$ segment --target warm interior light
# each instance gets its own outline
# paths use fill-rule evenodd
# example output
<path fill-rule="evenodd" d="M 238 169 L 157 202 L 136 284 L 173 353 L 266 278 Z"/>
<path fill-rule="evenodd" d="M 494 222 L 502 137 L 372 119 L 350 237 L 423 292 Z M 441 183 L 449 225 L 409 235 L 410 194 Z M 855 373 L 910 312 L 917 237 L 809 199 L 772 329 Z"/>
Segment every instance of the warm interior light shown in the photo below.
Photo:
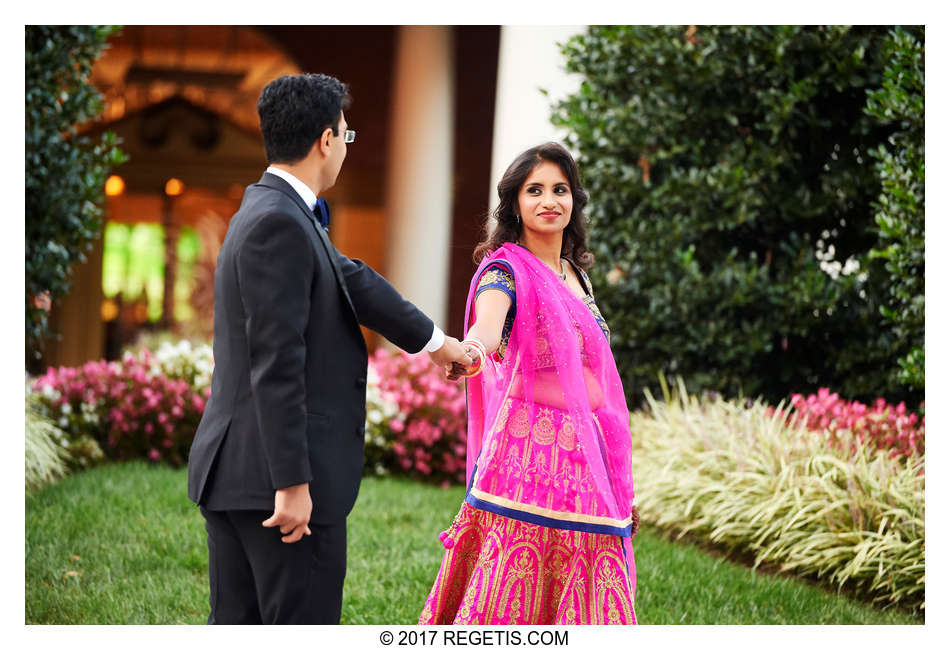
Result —
<path fill-rule="evenodd" d="M 134 306 L 133 315 L 134 313 L 134 320 L 138 323 L 144 323 L 148 318 L 148 309 L 147 304 L 143 303 L 139 303 Z"/>
<path fill-rule="evenodd" d="M 110 299 L 106 299 L 101 306 L 101 316 L 103 321 L 108 322 L 113 320 L 118 316 L 119 310 L 118 306 L 114 300 Z"/>
<path fill-rule="evenodd" d="M 166 183 L 165 187 L 165 191 L 166 195 L 171 196 L 177 196 L 183 193 L 184 188 L 184 184 L 179 180 L 175 178 L 170 178 Z"/>
<path fill-rule="evenodd" d="M 107 180 L 105 184 L 105 192 L 107 196 L 119 196 L 124 192 L 125 186 L 124 180 L 119 175 L 111 175 Z"/>

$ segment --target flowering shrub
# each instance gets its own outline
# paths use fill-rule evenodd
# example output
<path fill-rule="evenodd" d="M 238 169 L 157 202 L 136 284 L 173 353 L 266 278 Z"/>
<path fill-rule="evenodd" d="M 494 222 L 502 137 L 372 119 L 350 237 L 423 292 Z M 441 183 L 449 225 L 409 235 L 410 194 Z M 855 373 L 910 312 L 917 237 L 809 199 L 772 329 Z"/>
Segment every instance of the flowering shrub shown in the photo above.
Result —
<path fill-rule="evenodd" d="M 432 364 L 425 355 L 410 355 L 401 351 L 394 354 L 378 349 L 371 357 L 367 391 L 366 464 L 367 472 L 384 474 L 390 471 L 428 480 L 440 480 L 444 483 L 464 483 L 466 443 L 465 397 L 462 383 L 445 381 L 440 369 Z"/>
<path fill-rule="evenodd" d="M 95 361 L 76 367 L 51 368 L 33 383 L 32 390 L 39 395 L 48 414 L 73 441 L 88 435 L 97 441 L 108 458 L 127 459 L 145 456 L 154 461 L 163 460 L 175 465 L 184 463 L 210 390 L 200 372 L 193 372 L 201 363 L 175 365 L 181 355 L 168 354 L 163 360 L 145 349 L 136 354 L 126 353 L 120 362 Z M 203 388 L 196 389 L 182 376 L 168 376 L 163 371 L 164 366 L 179 369 L 179 374 L 190 378 Z"/>
<path fill-rule="evenodd" d="M 820 388 L 818 393 L 804 397 L 800 394 L 791 395 L 791 406 L 793 414 L 804 423 L 808 429 L 826 433 L 831 446 L 847 446 L 853 450 L 857 444 L 869 445 L 875 448 L 891 450 L 891 456 L 902 455 L 906 457 L 924 454 L 924 443 L 925 421 L 914 413 L 908 413 L 903 401 L 895 407 L 886 403 L 883 398 L 877 399 L 872 408 L 858 402 L 848 402 L 826 388 Z M 854 436 L 844 434 L 850 431 Z"/>
<path fill-rule="evenodd" d="M 380 389 L 381 378 L 372 357 L 368 366 L 366 405 L 366 420 L 364 456 L 364 473 L 380 476 L 389 475 L 395 463 L 395 453 L 392 448 L 395 438 L 389 424 L 399 415 L 399 406 L 388 394 L 384 394 Z"/>
<path fill-rule="evenodd" d="M 182 379 L 196 392 L 204 394 L 211 384 L 211 376 L 214 363 L 211 345 L 205 343 L 194 345 L 187 340 L 181 340 L 176 343 L 162 342 L 155 352 L 155 358 L 163 374 L 170 379 Z"/>
<path fill-rule="evenodd" d="M 646 390 L 648 409 L 631 414 L 634 474 L 638 506 L 643 521 L 681 536 L 689 534 L 754 554 L 756 565 L 765 563 L 836 586 L 851 585 L 877 602 L 898 603 L 923 610 L 925 580 L 924 455 L 896 456 L 850 440 L 853 433 L 841 428 L 841 445 L 827 445 L 823 437 L 809 432 L 802 419 L 757 401 L 750 404 L 718 397 L 689 395 L 681 379 L 675 394 L 662 383 L 665 401 L 658 401 Z"/>
<path fill-rule="evenodd" d="M 162 342 L 154 353 L 147 348 L 125 353 L 121 362 L 92 361 L 78 368 L 52 368 L 32 383 L 32 391 L 39 399 L 47 416 L 66 433 L 70 455 L 95 457 L 97 440 L 108 458 L 125 459 L 144 456 L 156 461 L 163 460 L 175 465 L 184 463 L 210 391 L 213 362 L 210 345 Z M 365 439 L 365 472 L 378 475 L 394 473 L 446 483 L 464 483 L 466 430 L 464 393 L 461 383 L 448 382 L 425 355 L 393 354 L 379 349 L 370 359 L 367 387 L 367 415 Z"/>

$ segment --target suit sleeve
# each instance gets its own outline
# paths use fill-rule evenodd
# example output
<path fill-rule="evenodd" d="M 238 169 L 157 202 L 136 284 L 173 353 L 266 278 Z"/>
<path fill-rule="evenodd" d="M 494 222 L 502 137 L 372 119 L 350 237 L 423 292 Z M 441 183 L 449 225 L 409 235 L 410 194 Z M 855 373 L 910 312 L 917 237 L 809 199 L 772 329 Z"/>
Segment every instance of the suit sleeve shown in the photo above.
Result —
<path fill-rule="evenodd" d="M 405 351 L 412 353 L 420 352 L 431 338 L 434 330 L 433 321 L 410 302 L 404 299 L 389 282 L 361 260 L 353 260 L 334 250 L 360 324 L 377 332 Z"/>
<path fill-rule="evenodd" d="M 251 393 L 272 485 L 275 490 L 311 481 L 312 477 L 308 454 L 305 381 L 306 347 L 305 332 L 309 318 L 312 275 L 314 271 L 313 252 L 308 238 L 297 221 L 287 215 L 275 213 L 264 217 L 249 231 L 236 256 L 237 277 L 246 318 L 245 326 L 250 364 Z"/>

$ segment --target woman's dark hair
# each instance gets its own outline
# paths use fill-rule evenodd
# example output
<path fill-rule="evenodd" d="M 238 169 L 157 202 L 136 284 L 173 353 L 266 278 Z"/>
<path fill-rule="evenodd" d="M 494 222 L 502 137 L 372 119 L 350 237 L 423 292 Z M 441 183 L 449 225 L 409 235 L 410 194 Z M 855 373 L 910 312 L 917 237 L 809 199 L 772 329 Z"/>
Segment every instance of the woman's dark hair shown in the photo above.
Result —
<path fill-rule="evenodd" d="M 587 246 L 586 221 L 583 212 L 589 197 L 580 182 L 577 166 L 571 154 L 561 145 L 555 142 L 550 142 L 530 148 L 520 154 L 509 166 L 497 186 L 499 205 L 491 214 L 497 224 L 493 231 L 490 217 L 485 224 L 485 239 L 476 246 L 473 257 L 477 263 L 507 242 L 518 242 L 522 233 L 523 223 L 515 217 L 519 192 L 530 173 L 541 163 L 547 161 L 557 164 L 569 181 L 573 202 L 573 207 L 569 224 L 564 228 L 561 256 L 571 260 L 576 266 L 585 271 L 592 266 L 594 259 Z"/>
<path fill-rule="evenodd" d="M 268 163 L 295 163 L 305 158 L 315 143 L 327 128 L 331 128 L 334 136 L 338 135 L 339 121 L 343 110 L 349 108 L 350 98 L 346 84 L 329 75 L 309 73 L 294 75 L 284 75 L 268 83 L 261 92 L 257 105 Z"/>

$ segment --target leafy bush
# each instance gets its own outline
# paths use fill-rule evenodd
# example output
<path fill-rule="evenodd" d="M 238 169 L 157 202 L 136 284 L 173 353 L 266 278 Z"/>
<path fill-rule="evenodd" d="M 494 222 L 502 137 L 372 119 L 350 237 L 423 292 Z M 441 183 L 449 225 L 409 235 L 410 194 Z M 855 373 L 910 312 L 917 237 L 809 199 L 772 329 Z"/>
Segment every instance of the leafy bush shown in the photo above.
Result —
<path fill-rule="evenodd" d="M 55 298 L 68 292 L 72 267 L 78 261 L 85 261 L 84 255 L 100 232 L 100 203 L 104 195 L 104 185 L 109 169 L 126 159 L 112 133 L 106 133 L 96 142 L 76 135 L 76 126 L 95 118 L 102 110 L 101 96 L 87 80 L 94 62 L 115 28 L 99 26 L 26 26 L 26 152 L 25 166 L 26 236 L 25 240 L 26 310 L 26 336 L 28 346 L 34 349 L 48 333 L 47 310 L 41 298 Z"/>
<path fill-rule="evenodd" d="M 88 434 L 98 441 L 107 457 L 119 460 L 146 457 L 154 461 L 164 460 L 176 466 L 185 462 L 210 389 L 196 390 L 184 379 L 166 376 L 157 357 L 144 349 L 138 355 L 126 354 L 120 362 L 90 362 L 79 368 L 51 368 L 34 382 L 32 388 L 43 400 L 48 414 L 58 418 L 59 425 L 74 440 Z"/>
<path fill-rule="evenodd" d="M 809 429 L 825 433 L 830 443 L 846 449 L 842 437 L 854 447 L 865 446 L 886 450 L 893 456 L 900 455 L 907 456 L 924 454 L 925 418 L 918 419 L 917 413 L 908 413 L 903 401 L 896 406 L 887 404 L 882 397 L 875 401 L 873 407 L 857 402 L 848 402 L 826 388 L 821 388 L 818 393 L 804 397 L 799 394 L 791 395 L 791 407 L 795 418 L 801 419 Z"/>
<path fill-rule="evenodd" d="M 813 392 L 822 386 L 836 386 L 852 399 L 919 402 L 921 398 L 893 378 L 895 336 L 879 311 L 890 285 L 882 267 L 870 264 L 869 251 L 877 244 L 872 213 L 882 185 L 868 153 L 886 142 L 896 127 L 866 115 L 867 91 L 880 88 L 887 59 L 887 28 L 868 26 L 720 26 L 690 27 L 602 26 L 573 37 L 563 47 L 568 70 L 584 77 L 579 91 L 554 107 L 553 122 L 569 131 L 568 144 L 579 153 L 579 166 L 591 198 L 588 208 L 592 246 L 597 262 L 591 272 L 601 308 L 612 328 L 612 345 L 631 405 L 641 402 L 643 387 L 651 385 L 659 373 L 682 375 L 691 391 L 714 390 L 727 395 L 763 395 L 774 403 L 793 392 Z"/>
<path fill-rule="evenodd" d="M 446 382 L 439 368 L 433 365 L 425 355 L 410 355 L 401 351 L 394 353 L 378 350 L 372 355 L 367 408 L 367 471 L 378 474 L 390 472 L 443 483 L 464 483 L 466 463 L 466 404 L 462 383 Z"/>
<path fill-rule="evenodd" d="M 894 351 L 898 359 L 897 380 L 914 388 L 924 389 L 924 307 L 925 301 L 924 268 L 925 245 L 924 188 L 925 175 L 924 156 L 924 32 L 923 27 L 906 29 L 899 27 L 891 31 L 886 46 L 887 63 L 881 88 L 869 94 L 866 112 L 882 123 L 898 125 L 898 131 L 889 138 L 888 146 L 882 144 L 870 154 L 879 161 L 876 166 L 883 189 L 875 204 L 879 243 L 873 254 L 885 260 L 890 279 L 890 291 L 881 311 L 893 323 L 898 343 Z"/>
<path fill-rule="evenodd" d="M 647 391 L 648 410 L 632 414 L 634 471 L 641 519 L 680 534 L 692 533 L 719 543 L 753 552 L 758 563 L 778 563 L 781 569 L 815 577 L 840 586 L 849 585 L 879 600 L 924 609 L 924 455 L 893 456 L 856 440 L 846 440 L 846 430 L 837 432 L 844 445 L 828 447 L 823 437 L 806 430 L 804 422 L 791 420 L 787 412 L 756 402 L 749 406 L 717 397 L 692 398 L 681 381 L 677 395 L 661 404 Z"/>

